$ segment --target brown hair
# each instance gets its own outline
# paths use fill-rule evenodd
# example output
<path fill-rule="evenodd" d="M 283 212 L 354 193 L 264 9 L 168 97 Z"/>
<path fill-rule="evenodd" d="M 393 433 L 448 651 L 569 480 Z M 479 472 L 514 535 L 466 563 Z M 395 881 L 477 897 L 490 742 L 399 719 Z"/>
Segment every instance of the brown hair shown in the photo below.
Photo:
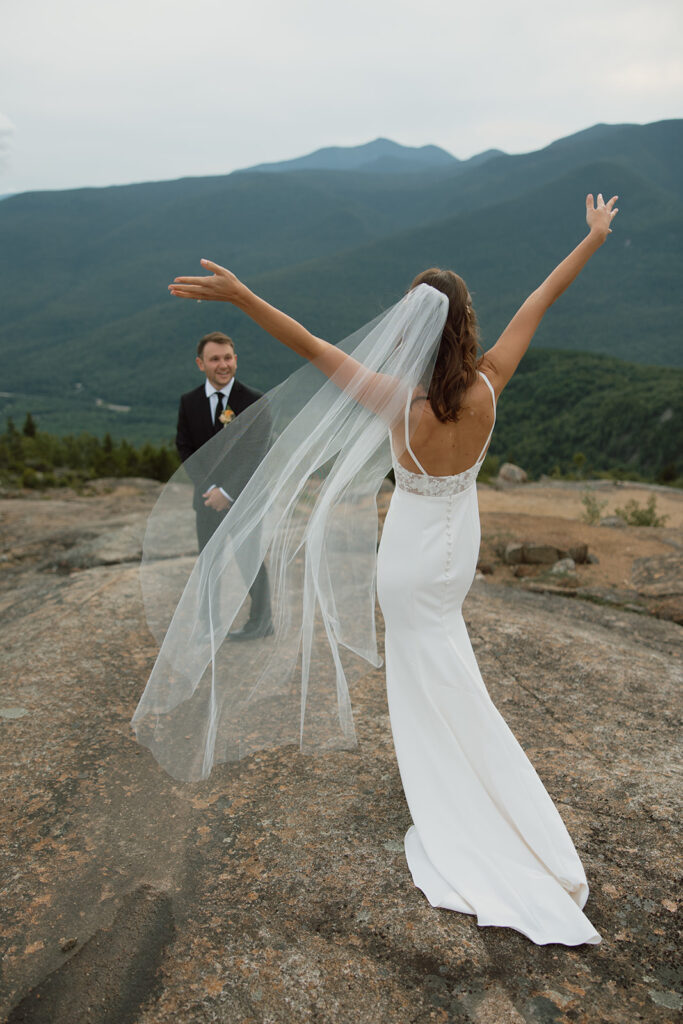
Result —
<path fill-rule="evenodd" d="M 223 345 L 230 345 L 234 354 L 235 348 L 233 340 L 227 335 L 221 332 L 215 331 L 204 336 L 199 340 L 197 348 L 197 356 L 201 358 L 202 357 L 204 348 L 207 343 L 212 342 Z"/>
<path fill-rule="evenodd" d="M 429 383 L 427 397 L 434 413 L 441 422 L 456 422 L 460 414 L 463 395 L 475 381 L 479 359 L 479 344 L 478 327 L 468 288 L 463 279 L 453 271 L 431 268 L 419 274 L 411 284 L 410 290 L 424 283 L 444 293 L 449 301 L 449 309 L 434 367 Z"/>

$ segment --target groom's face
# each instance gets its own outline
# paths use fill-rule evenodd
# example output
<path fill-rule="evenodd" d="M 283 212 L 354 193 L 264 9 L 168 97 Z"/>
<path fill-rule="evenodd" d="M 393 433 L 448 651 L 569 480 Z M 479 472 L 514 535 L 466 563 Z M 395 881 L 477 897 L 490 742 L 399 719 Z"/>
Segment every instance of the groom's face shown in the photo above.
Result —
<path fill-rule="evenodd" d="M 235 375 L 237 363 L 237 357 L 231 345 L 211 341 L 205 344 L 202 355 L 196 358 L 197 366 L 207 377 L 211 385 L 217 390 L 223 389 Z"/>

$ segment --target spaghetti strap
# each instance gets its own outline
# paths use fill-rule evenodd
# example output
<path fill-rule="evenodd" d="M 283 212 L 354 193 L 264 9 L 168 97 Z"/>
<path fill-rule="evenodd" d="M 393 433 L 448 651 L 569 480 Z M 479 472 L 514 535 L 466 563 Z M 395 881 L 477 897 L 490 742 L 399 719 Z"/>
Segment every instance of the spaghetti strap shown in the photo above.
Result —
<path fill-rule="evenodd" d="M 482 371 L 478 371 L 480 377 L 482 377 L 489 389 L 491 394 L 494 410 L 494 414 L 495 416 L 496 406 L 495 391 L 490 381 L 486 375 Z"/>
<path fill-rule="evenodd" d="M 409 437 L 409 417 L 412 400 L 410 394 L 405 409 L 405 442 L 407 450 L 414 462 L 424 476 L 429 476 L 417 458 L 411 447 Z"/>
<path fill-rule="evenodd" d="M 496 405 L 495 392 L 491 383 L 484 373 L 479 370 L 479 375 L 483 378 L 491 394 L 494 414 L 494 420 L 490 431 L 478 459 L 470 469 L 480 466 L 484 459 L 495 427 L 496 417 Z M 412 401 L 411 396 L 409 396 L 405 408 L 405 422 L 404 426 L 405 440 L 405 448 L 420 471 L 423 476 L 430 477 L 416 456 L 410 444 L 409 431 L 409 418 Z M 394 451 L 390 434 L 390 440 L 392 452 Z M 455 474 L 456 477 L 463 474 Z"/>
<path fill-rule="evenodd" d="M 488 377 L 482 372 L 478 371 L 479 375 L 486 383 L 491 394 L 494 414 L 494 420 L 490 431 L 486 441 L 478 459 L 475 465 L 478 465 L 482 463 L 484 459 L 495 427 L 496 417 L 496 402 L 494 389 Z"/>

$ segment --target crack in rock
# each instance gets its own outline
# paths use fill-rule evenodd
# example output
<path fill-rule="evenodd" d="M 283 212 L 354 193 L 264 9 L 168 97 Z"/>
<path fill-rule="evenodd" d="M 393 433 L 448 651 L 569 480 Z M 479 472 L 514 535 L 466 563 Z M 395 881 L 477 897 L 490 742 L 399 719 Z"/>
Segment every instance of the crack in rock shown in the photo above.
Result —
<path fill-rule="evenodd" d="M 99 929 L 72 957 L 35 987 L 16 1005 L 7 1018 L 7 1024 L 54 1024 L 59 1021 L 67 1021 L 71 1024 L 133 1024 L 138 1018 L 142 1005 L 158 997 L 161 991 L 160 967 L 165 948 L 174 938 L 175 930 L 171 898 L 166 894 L 143 884 L 124 897 L 120 908 L 109 928 Z"/>

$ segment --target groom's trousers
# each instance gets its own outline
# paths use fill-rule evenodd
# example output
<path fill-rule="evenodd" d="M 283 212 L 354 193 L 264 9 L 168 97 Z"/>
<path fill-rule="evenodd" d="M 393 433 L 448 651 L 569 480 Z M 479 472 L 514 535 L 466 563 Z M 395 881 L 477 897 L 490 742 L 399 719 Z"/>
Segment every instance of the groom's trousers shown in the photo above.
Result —
<path fill-rule="evenodd" d="M 249 621 L 261 625 L 270 625 L 272 616 L 271 610 L 269 581 L 265 565 L 261 565 L 256 577 L 249 591 L 251 602 Z M 225 516 L 226 512 L 220 512 L 205 506 L 195 507 L 196 517 L 196 527 L 199 551 L 201 552 L 213 535 Z M 244 568 L 240 561 L 240 551 L 236 555 L 236 560 L 241 572 L 245 576 Z"/>

